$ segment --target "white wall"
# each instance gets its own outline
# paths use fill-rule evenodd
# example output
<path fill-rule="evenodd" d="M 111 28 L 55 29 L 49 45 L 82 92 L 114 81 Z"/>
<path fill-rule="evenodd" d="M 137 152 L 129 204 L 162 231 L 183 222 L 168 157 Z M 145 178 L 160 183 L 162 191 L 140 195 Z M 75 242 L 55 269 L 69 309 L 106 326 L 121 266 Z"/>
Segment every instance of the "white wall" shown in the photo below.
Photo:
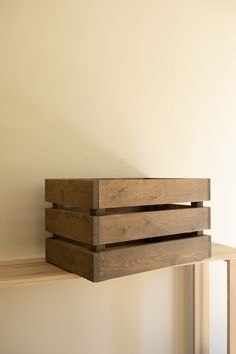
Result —
<path fill-rule="evenodd" d="M 236 2 L 232 0 L 98 0 L 0 0 L 0 155 L 1 159 L 0 210 L 0 260 L 38 256 L 44 254 L 44 179 L 52 177 L 146 176 L 151 177 L 212 177 L 212 234 L 214 240 L 236 245 L 234 234 L 234 202 L 236 195 L 234 152 L 236 148 L 235 134 L 236 124 Z M 78 354 L 189 354 L 191 337 L 189 307 L 190 291 L 190 275 L 178 269 L 155 271 L 96 284 L 90 283 L 83 279 L 0 290 L 0 354 Z M 213 327 L 212 354 L 222 354 L 221 316 Z"/>

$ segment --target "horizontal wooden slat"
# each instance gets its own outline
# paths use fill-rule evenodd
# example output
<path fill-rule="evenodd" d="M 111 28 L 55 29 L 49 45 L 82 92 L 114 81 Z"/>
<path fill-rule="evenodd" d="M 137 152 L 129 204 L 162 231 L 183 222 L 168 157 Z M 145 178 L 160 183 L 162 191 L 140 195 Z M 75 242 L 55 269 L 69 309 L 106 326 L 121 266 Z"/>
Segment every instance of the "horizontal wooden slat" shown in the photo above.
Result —
<path fill-rule="evenodd" d="M 210 236 L 198 236 L 200 237 L 186 238 L 178 240 L 166 241 L 150 244 L 115 250 L 101 254 L 97 279 L 99 281 L 122 276 L 171 266 L 191 261 L 198 261 L 210 257 L 211 253 L 211 249 Z"/>
<path fill-rule="evenodd" d="M 128 179 L 125 178 L 121 179 L 47 179 L 45 182 L 45 199 L 49 202 L 80 207 L 82 211 L 87 211 L 91 208 L 102 208 L 123 207 L 143 205 L 149 205 L 175 203 L 204 201 L 210 199 L 210 179 L 204 179 L 192 178 L 178 179 L 139 178 Z"/>
<path fill-rule="evenodd" d="M 91 216 L 87 214 L 78 212 L 64 210 L 62 209 L 56 209 L 46 208 L 45 211 L 45 227 L 47 231 L 60 236 L 66 237 L 85 243 L 92 245 L 95 244 L 99 244 L 98 233 L 97 216 Z"/>
<path fill-rule="evenodd" d="M 134 213 L 119 215 L 101 216 L 99 219 L 99 242 L 102 244 L 114 243 L 124 241 L 154 237 L 159 236 L 171 235 L 210 229 L 210 208 L 204 207 L 202 208 L 191 208 L 172 210 L 166 210 Z"/>
<path fill-rule="evenodd" d="M 56 209 L 46 209 L 46 230 L 54 234 L 69 238 L 92 245 L 106 244 L 153 237 L 177 234 L 202 230 L 210 229 L 210 208 L 203 207 L 201 208 L 187 208 L 153 211 L 118 214 L 119 215 L 92 216 L 82 213 L 72 211 Z"/>
<path fill-rule="evenodd" d="M 205 201 L 210 199 L 210 179 L 155 179 L 113 180 L 103 180 L 103 179 L 99 181 L 99 189 L 98 193 L 99 197 L 99 207 L 104 208 L 143 205 L 163 204 L 172 203 Z"/>
<path fill-rule="evenodd" d="M 203 260 L 211 256 L 211 247 L 210 236 L 196 236 L 189 238 L 185 238 L 167 241 L 139 245 L 127 247 L 119 247 L 99 252 L 91 252 L 79 246 L 60 240 L 53 238 L 47 239 L 46 256 L 47 261 L 64 269 L 82 276 L 92 281 L 101 281 L 114 278 L 132 274 L 171 266 Z"/>
<path fill-rule="evenodd" d="M 48 202 L 56 203 L 64 205 L 69 205 L 81 207 L 81 211 L 88 211 L 92 208 L 97 208 L 97 181 L 90 180 L 84 179 L 45 179 L 45 200 Z"/>
<path fill-rule="evenodd" d="M 90 280 L 94 280 L 94 272 L 97 268 L 97 262 L 96 264 L 98 254 L 97 254 L 77 245 L 72 244 L 55 238 L 46 238 L 46 261 L 72 273 L 74 273 Z"/>

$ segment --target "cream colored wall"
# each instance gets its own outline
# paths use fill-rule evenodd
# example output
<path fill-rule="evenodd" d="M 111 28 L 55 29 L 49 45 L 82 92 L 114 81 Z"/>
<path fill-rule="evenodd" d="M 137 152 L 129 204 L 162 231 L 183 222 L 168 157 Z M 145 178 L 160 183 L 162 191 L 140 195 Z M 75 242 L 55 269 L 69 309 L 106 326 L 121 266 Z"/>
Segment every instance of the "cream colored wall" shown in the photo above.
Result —
<path fill-rule="evenodd" d="M 82 177 L 87 176 L 212 177 L 212 233 L 215 241 L 222 241 L 236 246 L 234 231 L 236 184 L 234 156 L 236 147 L 235 135 L 236 95 L 236 2 L 232 0 L 164 0 L 43 0 L 39 1 L 21 0 L 0 0 L 0 154 L 1 158 L 0 211 L 0 260 L 43 255 L 44 249 L 44 177 Z M 93 285 L 83 279 L 0 290 L 0 354 L 99 354 L 189 354 L 191 350 L 190 307 L 190 276 L 178 269 L 155 271 Z M 213 354 L 222 354 L 221 316 L 214 328 Z"/>

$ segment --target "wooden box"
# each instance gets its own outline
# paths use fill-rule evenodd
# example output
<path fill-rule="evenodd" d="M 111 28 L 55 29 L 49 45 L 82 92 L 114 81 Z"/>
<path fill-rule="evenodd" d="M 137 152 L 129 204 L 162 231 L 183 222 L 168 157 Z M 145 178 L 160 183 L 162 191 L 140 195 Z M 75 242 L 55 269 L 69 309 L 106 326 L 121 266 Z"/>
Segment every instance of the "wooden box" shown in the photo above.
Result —
<path fill-rule="evenodd" d="M 45 212 L 46 230 L 52 233 L 53 237 L 46 240 L 46 258 L 49 262 L 94 281 L 99 281 L 153 269 L 161 268 L 188 262 L 198 261 L 210 256 L 211 250 L 210 236 L 203 235 L 203 230 L 210 228 L 210 207 L 203 207 L 203 201 L 210 200 L 210 181 L 206 179 L 138 179 L 48 179 L 45 183 L 45 189 L 46 201 L 53 203 L 53 208 L 47 208 Z"/>

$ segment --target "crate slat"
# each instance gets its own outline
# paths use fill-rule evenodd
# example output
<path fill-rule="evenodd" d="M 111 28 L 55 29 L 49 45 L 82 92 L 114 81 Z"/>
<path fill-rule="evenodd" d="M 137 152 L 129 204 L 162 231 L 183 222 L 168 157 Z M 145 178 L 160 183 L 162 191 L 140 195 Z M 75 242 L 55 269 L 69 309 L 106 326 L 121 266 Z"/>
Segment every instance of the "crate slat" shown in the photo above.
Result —
<path fill-rule="evenodd" d="M 65 205 L 72 205 L 80 207 L 82 211 L 88 211 L 92 208 L 96 208 L 99 206 L 96 204 L 97 200 L 97 182 L 92 180 L 80 179 L 45 179 L 45 201 Z"/>
<path fill-rule="evenodd" d="M 165 210 L 146 212 L 134 213 L 119 215 L 101 216 L 99 219 L 99 242 L 102 244 L 116 243 L 117 242 L 148 238 L 152 237 L 178 234 L 210 229 L 210 208 L 206 207 L 200 208 L 188 208 L 172 210 Z"/>
<path fill-rule="evenodd" d="M 211 256 L 211 241 L 210 236 L 205 236 L 186 237 L 184 238 L 125 247 L 116 247 L 99 252 L 93 252 L 77 245 L 54 238 L 47 239 L 46 256 L 47 261 L 66 270 L 86 278 L 94 282 L 102 281 L 114 278 L 147 271 L 196 261 L 200 261 Z"/>
<path fill-rule="evenodd" d="M 169 210 L 150 211 L 121 214 L 98 216 L 91 216 L 87 214 L 73 211 L 54 209 L 46 209 L 46 230 L 54 234 L 69 238 L 92 245 L 106 244 L 153 237 L 160 236 L 177 234 L 202 230 L 206 230 L 210 228 L 210 208 L 205 207 L 199 208 L 188 208 Z"/>
<path fill-rule="evenodd" d="M 60 209 L 47 208 L 45 211 L 45 227 L 47 231 L 57 235 L 63 236 L 72 239 L 91 245 L 95 244 L 99 244 L 98 237 L 97 238 L 98 229 L 96 221 L 98 217 L 91 216 L 88 214 Z"/>
<path fill-rule="evenodd" d="M 71 205 L 81 207 L 81 210 L 87 210 L 90 208 L 106 208 L 132 206 L 190 202 L 205 201 L 210 199 L 210 180 L 198 178 L 160 179 L 151 178 L 144 179 L 139 179 L 46 179 L 45 184 L 45 199 L 49 202 L 67 205 Z"/>
<path fill-rule="evenodd" d="M 210 199 L 210 185 L 208 179 L 137 179 L 133 180 L 99 180 L 99 208 L 122 207 L 132 205 L 149 205 L 158 204 L 179 203 L 186 202 L 205 201 Z"/>

